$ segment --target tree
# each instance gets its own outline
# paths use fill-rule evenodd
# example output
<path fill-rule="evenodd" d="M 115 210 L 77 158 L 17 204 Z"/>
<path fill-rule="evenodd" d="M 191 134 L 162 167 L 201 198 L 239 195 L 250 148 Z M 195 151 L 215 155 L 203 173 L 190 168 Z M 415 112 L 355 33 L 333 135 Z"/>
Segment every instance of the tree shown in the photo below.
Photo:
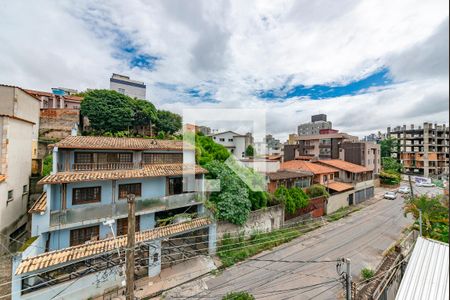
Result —
<path fill-rule="evenodd" d="M 131 125 L 132 127 L 133 119 L 133 110 L 130 101 L 130 97 L 121 94 L 115 91 L 105 90 L 91 90 L 85 94 L 84 100 L 81 103 L 81 114 L 89 118 L 91 128 L 98 132 L 104 132 L 108 131 L 113 132 L 128 130 Z"/>
<path fill-rule="evenodd" d="M 329 193 L 327 191 L 325 187 L 319 184 L 314 184 L 306 189 L 306 194 L 311 198 L 319 197 L 322 196 L 329 197 Z"/>
<path fill-rule="evenodd" d="M 382 157 L 382 162 L 383 170 L 387 172 L 401 173 L 403 166 L 395 159 L 391 157 Z"/>
<path fill-rule="evenodd" d="M 142 126 L 154 124 L 158 121 L 158 114 L 157 110 L 154 105 L 150 102 L 146 100 L 138 99 L 133 99 L 129 98 L 130 104 L 133 111 L 133 125 L 138 126 Z"/>
<path fill-rule="evenodd" d="M 255 300 L 254 296 L 246 292 L 230 292 L 223 297 L 222 300 Z"/>
<path fill-rule="evenodd" d="M 220 192 L 213 192 L 210 197 L 210 201 L 214 203 L 216 207 L 216 215 L 219 220 L 225 220 L 238 225 L 244 224 L 248 218 L 251 208 L 251 203 L 249 199 L 249 195 L 248 190 L 244 184 L 235 173 L 222 162 L 215 161 L 211 161 L 204 167 L 209 171 L 208 176 L 220 180 Z"/>
<path fill-rule="evenodd" d="M 410 200 L 405 204 L 404 211 L 405 216 L 410 214 L 414 217 L 416 221 L 415 223 L 417 228 L 419 222 L 420 210 L 422 214 L 422 229 L 424 237 L 430 237 L 448 243 L 448 237 L 449 215 L 447 208 L 441 203 L 439 197 L 428 198 L 425 194 Z"/>
<path fill-rule="evenodd" d="M 386 138 L 380 142 L 381 157 L 391 157 L 393 151 L 397 150 L 397 149 L 399 146 L 398 142 L 396 139 L 390 138 Z"/>
<path fill-rule="evenodd" d="M 220 162 L 224 162 L 230 155 L 229 151 L 223 146 L 214 142 L 210 137 L 205 136 L 196 134 L 195 136 L 196 156 L 196 160 L 199 164 L 203 166 L 210 162 L 215 160 Z"/>
<path fill-rule="evenodd" d="M 182 123 L 181 116 L 172 112 L 163 110 L 159 110 L 157 113 L 157 119 L 156 123 L 157 131 L 163 131 L 167 133 L 172 134 L 181 129 L 182 125 Z"/>
<path fill-rule="evenodd" d="M 274 194 L 283 204 L 284 202 L 286 212 L 293 214 L 299 209 L 308 206 L 309 202 L 309 198 L 303 190 L 297 187 L 294 187 L 288 190 L 285 186 L 281 186 L 276 189 Z"/>
<path fill-rule="evenodd" d="M 396 185 L 400 183 L 401 179 L 400 175 L 398 172 L 392 171 L 383 171 L 385 172 L 380 172 L 379 177 L 382 184 L 392 185 Z"/>
<path fill-rule="evenodd" d="M 254 152 L 255 152 L 253 147 L 252 145 L 248 145 L 248 146 L 245 151 L 245 156 L 249 157 L 253 157 L 254 156 Z"/>

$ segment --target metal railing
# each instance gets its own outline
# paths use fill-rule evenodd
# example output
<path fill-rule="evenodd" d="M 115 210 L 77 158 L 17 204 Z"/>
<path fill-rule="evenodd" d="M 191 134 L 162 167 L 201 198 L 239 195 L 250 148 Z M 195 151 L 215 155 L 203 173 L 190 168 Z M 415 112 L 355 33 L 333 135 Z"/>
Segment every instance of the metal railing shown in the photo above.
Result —
<path fill-rule="evenodd" d="M 109 218 L 117 218 L 126 217 L 128 213 L 126 200 L 118 200 L 118 202 L 106 204 L 90 204 L 74 206 L 63 211 L 52 211 L 50 214 L 50 227 L 77 223 L 84 224 L 100 221 Z M 136 213 L 154 212 L 177 208 L 192 205 L 198 204 L 202 202 L 201 193 L 191 192 L 192 193 L 187 193 L 148 199 L 136 199 Z"/>

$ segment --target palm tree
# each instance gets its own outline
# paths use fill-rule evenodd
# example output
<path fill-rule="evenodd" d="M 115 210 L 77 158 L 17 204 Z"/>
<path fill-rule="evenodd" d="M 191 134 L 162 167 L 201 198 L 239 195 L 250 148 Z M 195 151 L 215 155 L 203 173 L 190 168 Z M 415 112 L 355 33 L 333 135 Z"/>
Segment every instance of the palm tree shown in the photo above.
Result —
<path fill-rule="evenodd" d="M 405 217 L 409 214 L 413 215 L 415 219 L 417 224 L 419 219 L 420 211 L 422 212 L 422 228 L 424 236 L 429 237 L 433 235 L 433 231 L 438 224 L 443 223 L 446 227 L 449 224 L 448 211 L 441 203 L 439 197 L 429 198 L 425 195 L 421 195 L 421 196 L 410 199 L 405 205 L 404 209 L 404 213 Z"/>

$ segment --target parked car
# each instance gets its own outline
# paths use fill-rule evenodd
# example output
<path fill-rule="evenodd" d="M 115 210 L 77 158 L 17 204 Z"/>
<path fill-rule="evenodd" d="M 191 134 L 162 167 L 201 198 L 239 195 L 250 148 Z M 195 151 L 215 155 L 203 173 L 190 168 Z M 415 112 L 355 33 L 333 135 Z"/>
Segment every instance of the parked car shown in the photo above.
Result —
<path fill-rule="evenodd" d="M 407 186 L 401 186 L 398 191 L 400 193 L 405 194 L 409 194 L 410 192 L 410 188 Z"/>
<path fill-rule="evenodd" d="M 385 192 L 384 197 L 386 199 L 391 200 L 395 200 L 397 197 L 396 192 L 388 191 L 389 192 Z"/>
<path fill-rule="evenodd" d="M 430 182 L 420 182 L 416 183 L 416 186 L 421 187 L 435 187 L 435 184 L 434 184 Z"/>

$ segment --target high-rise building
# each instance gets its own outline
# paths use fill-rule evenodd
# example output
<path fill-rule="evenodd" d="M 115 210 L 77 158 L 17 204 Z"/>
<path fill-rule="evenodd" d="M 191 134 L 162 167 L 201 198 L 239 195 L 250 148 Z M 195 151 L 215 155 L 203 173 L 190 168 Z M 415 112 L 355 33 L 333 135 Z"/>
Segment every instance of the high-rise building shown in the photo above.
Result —
<path fill-rule="evenodd" d="M 329 121 L 327 121 L 327 116 L 324 114 L 319 114 L 317 115 L 313 115 L 311 118 L 311 122 L 306 123 L 298 125 L 298 135 L 316 135 L 320 134 L 320 130 L 328 129 L 332 129 L 332 123 Z"/>
<path fill-rule="evenodd" d="M 110 89 L 118 92 L 125 95 L 132 97 L 132 98 L 145 99 L 146 95 L 146 86 L 144 82 L 137 81 L 131 80 L 129 76 L 122 75 L 113 73 L 110 79 Z"/>
<path fill-rule="evenodd" d="M 403 164 L 404 170 L 407 173 L 422 175 L 426 177 L 433 176 L 448 175 L 449 171 L 449 127 L 444 124 L 442 125 L 433 124 L 425 122 L 423 126 L 417 126 L 411 125 L 408 127 L 405 125 L 393 128 L 387 127 L 387 137 L 397 139 L 399 145 L 398 149 L 394 149 L 393 156 L 399 160 Z"/>

